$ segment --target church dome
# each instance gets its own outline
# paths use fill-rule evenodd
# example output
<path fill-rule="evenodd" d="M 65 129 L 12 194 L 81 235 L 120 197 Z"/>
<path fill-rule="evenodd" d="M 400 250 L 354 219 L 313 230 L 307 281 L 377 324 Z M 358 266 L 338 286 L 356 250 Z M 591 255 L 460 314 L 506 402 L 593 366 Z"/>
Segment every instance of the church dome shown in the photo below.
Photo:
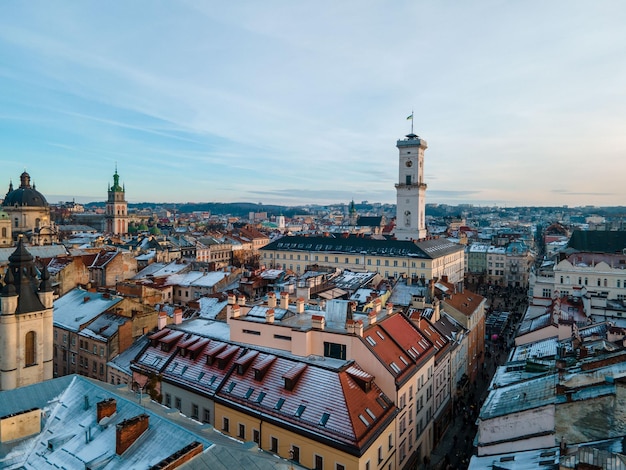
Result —
<path fill-rule="evenodd" d="M 30 175 L 24 171 L 20 177 L 20 188 L 14 189 L 12 183 L 9 185 L 9 189 L 2 204 L 5 207 L 23 206 L 34 207 L 40 207 L 44 208 L 48 207 L 48 202 L 42 194 L 36 190 L 34 183 L 31 187 L 30 180 Z"/>

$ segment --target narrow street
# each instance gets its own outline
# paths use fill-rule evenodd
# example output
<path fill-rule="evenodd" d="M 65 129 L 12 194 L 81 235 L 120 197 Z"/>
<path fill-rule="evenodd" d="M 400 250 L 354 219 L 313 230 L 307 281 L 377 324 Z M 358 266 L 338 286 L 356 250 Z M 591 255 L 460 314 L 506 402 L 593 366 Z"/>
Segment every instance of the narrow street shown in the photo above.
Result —
<path fill-rule="evenodd" d="M 486 339 L 485 346 L 485 360 L 482 373 L 472 385 L 465 400 L 459 400 L 453 412 L 453 421 L 440 442 L 431 455 L 430 466 L 422 465 L 417 468 L 439 470 L 463 470 L 467 468 L 471 457 L 475 450 L 473 444 L 477 429 L 475 424 L 481 407 L 488 394 L 488 388 L 497 367 L 504 364 L 507 360 L 512 345 L 515 332 L 527 305 L 527 295 L 525 290 L 518 288 L 491 288 L 486 287 L 476 289 L 488 299 L 488 315 L 494 312 L 507 311 L 512 313 L 510 322 L 506 327 L 500 340 L 495 342 Z"/>

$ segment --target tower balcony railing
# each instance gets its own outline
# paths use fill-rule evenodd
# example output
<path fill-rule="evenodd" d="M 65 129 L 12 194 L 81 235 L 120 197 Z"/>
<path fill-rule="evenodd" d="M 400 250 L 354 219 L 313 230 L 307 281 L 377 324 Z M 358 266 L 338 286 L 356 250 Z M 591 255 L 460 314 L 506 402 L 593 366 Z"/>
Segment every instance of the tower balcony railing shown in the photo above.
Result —
<path fill-rule="evenodd" d="M 395 185 L 396 189 L 427 189 L 427 184 L 425 183 L 414 183 L 410 184 L 400 183 L 396 183 Z"/>

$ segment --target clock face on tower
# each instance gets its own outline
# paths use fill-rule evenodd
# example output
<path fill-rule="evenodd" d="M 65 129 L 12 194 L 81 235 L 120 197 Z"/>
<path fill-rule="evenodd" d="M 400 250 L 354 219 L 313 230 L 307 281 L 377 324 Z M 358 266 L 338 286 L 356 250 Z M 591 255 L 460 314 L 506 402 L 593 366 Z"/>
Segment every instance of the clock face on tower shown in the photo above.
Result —
<path fill-rule="evenodd" d="M 411 167 L 413 163 L 411 160 L 407 160 L 405 164 L 407 167 Z"/>

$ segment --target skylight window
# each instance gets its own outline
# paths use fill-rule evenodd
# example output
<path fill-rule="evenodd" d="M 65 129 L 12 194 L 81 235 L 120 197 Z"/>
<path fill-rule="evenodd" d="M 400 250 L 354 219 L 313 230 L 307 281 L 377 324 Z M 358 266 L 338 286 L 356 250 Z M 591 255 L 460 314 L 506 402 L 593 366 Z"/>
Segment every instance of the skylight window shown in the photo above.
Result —
<path fill-rule="evenodd" d="M 246 400 L 247 398 L 248 400 L 254 391 L 254 388 L 250 387 L 246 393 L 245 396 Z"/>
<path fill-rule="evenodd" d="M 369 421 L 361 414 L 359 414 L 359 418 L 365 425 L 365 426 L 369 427 L 370 425 Z"/>
<path fill-rule="evenodd" d="M 210 386 L 212 386 L 215 381 L 217 377 L 216 375 L 213 375 L 210 380 L 208 384 Z"/>
<path fill-rule="evenodd" d="M 399 356 L 400 360 L 406 365 L 408 366 L 409 364 L 406 359 L 402 356 Z"/>
<path fill-rule="evenodd" d="M 383 340 L 385 339 L 385 338 L 379 330 L 376 331 L 376 332 L 379 337 Z"/>
<path fill-rule="evenodd" d="M 200 381 L 203 377 L 205 374 L 205 372 L 203 371 L 201 372 L 200 372 L 197 380 Z"/>
<path fill-rule="evenodd" d="M 301 404 L 297 409 L 294 415 L 297 417 L 301 417 L 301 416 L 306 408 L 306 405 Z"/>
<path fill-rule="evenodd" d="M 323 412 L 321 419 L 320 417 L 319 425 L 324 426 L 325 426 L 330 417 L 330 414 L 325 412 L 324 414 Z"/>
<path fill-rule="evenodd" d="M 280 410 L 282 407 L 285 401 L 285 399 L 280 397 L 274 408 L 277 410 Z"/>
<path fill-rule="evenodd" d="M 368 415 L 374 420 L 376 420 L 376 417 L 374 413 L 368 408 L 365 409 L 367 410 L 365 410 Z"/>
<path fill-rule="evenodd" d="M 376 342 L 371 336 L 367 336 L 366 339 L 368 343 L 372 346 L 376 346 L 377 343 Z"/>
<path fill-rule="evenodd" d="M 390 365 L 390 366 L 394 372 L 399 373 L 401 372 L 401 370 L 394 361 Z"/>
<path fill-rule="evenodd" d="M 227 390 L 229 393 L 232 392 L 236 385 L 237 384 L 233 381 L 232 380 L 228 386 Z"/>
<path fill-rule="evenodd" d="M 266 392 L 260 392 L 258 396 L 256 401 L 257 403 L 261 403 L 265 396 L 266 396 Z"/>

